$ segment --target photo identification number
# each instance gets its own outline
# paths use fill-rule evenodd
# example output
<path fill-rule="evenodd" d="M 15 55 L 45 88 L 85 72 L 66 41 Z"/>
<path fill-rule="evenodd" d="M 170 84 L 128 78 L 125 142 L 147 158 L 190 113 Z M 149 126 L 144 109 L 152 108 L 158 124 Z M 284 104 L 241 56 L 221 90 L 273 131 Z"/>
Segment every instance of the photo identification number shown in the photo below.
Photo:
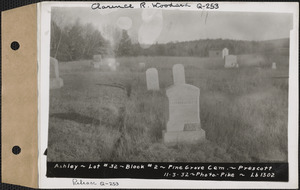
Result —
<path fill-rule="evenodd" d="M 100 186 L 119 186 L 119 183 L 117 182 L 100 182 Z"/>
<path fill-rule="evenodd" d="M 273 178 L 275 177 L 275 173 L 271 173 L 261 172 L 263 173 L 256 172 L 252 172 L 250 177 L 256 178 L 260 177 Z"/>
<path fill-rule="evenodd" d="M 197 6 L 198 9 L 219 9 L 219 4 L 217 3 L 205 3 L 207 4 L 198 3 Z"/>

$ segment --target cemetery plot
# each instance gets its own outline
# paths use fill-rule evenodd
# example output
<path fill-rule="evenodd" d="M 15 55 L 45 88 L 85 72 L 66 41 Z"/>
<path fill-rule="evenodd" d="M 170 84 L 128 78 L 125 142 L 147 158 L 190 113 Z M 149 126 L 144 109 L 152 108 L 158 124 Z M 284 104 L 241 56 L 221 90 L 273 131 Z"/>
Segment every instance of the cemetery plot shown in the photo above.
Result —
<path fill-rule="evenodd" d="M 285 79 L 272 78 L 278 76 L 288 76 L 288 67 L 282 63 L 280 69 L 262 68 L 250 67 L 226 70 L 222 64 L 212 66 L 207 58 L 163 57 L 125 57 L 117 60 L 120 64 L 120 69 L 116 71 L 106 71 L 96 70 L 89 66 L 89 61 L 65 62 L 60 63 L 60 77 L 64 79 L 65 86 L 58 90 L 50 91 L 50 103 L 48 161 L 129 161 L 184 162 L 270 162 L 287 160 L 287 99 L 288 85 Z M 147 88 L 147 72 L 142 72 L 133 68 L 143 59 L 154 72 L 154 86 L 158 87 L 157 80 L 160 84 L 160 88 L 154 91 Z M 178 138 L 168 143 L 168 139 L 174 139 L 174 135 Z M 101 85 L 102 84 L 111 84 L 111 86 Z M 190 135 L 181 136 L 185 133 Z"/>

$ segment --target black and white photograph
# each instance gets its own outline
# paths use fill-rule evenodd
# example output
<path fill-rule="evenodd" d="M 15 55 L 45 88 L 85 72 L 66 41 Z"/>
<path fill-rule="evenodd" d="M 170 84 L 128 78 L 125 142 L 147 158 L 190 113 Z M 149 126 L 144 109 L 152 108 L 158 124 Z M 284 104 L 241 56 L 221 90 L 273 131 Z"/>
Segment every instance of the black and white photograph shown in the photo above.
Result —
<path fill-rule="evenodd" d="M 47 162 L 123 163 L 127 162 L 156 163 L 288 163 L 288 131 L 290 47 L 290 32 L 293 28 L 293 14 L 281 12 L 259 12 L 227 11 L 215 10 L 219 3 L 209 3 L 210 10 L 200 9 L 201 3 L 197 4 L 197 9 L 167 9 L 168 6 L 185 6 L 189 4 L 147 3 L 153 8 L 128 8 L 129 4 L 113 5 L 94 3 L 87 7 L 55 6 L 51 8 L 49 61 L 49 114 L 47 148 Z M 64 166 L 54 165 L 59 168 Z"/>

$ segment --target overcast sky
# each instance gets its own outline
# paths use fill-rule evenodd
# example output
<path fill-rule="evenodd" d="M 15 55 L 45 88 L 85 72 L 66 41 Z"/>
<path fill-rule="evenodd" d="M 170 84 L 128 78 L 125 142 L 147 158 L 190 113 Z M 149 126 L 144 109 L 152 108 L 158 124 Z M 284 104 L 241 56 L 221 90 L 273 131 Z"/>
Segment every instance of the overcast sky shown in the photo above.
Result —
<path fill-rule="evenodd" d="M 141 36 L 146 35 L 153 34 L 155 42 L 162 43 L 181 41 L 186 41 L 202 39 L 215 39 L 220 38 L 224 39 L 247 40 L 254 40 L 256 41 L 285 38 L 289 37 L 289 32 L 292 28 L 292 14 L 278 13 L 254 13 L 232 12 L 208 12 L 196 11 L 161 10 L 146 12 L 142 13 L 143 9 L 131 9 L 121 10 L 117 9 L 105 11 L 101 10 L 92 10 L 89 8 L 52 8 L 52 18 L 57 21 L 64 24 L 73 22 L 79 18 L 81 23 L 91 23 L 101 31 L 104 25 L 111 25 L 115 27 L 125 27 L 132 39 L 138 40 Z M 150 34 L 144 34 L 148 32 Z M 144 37 L 148 38 L 149 36 Z"/>

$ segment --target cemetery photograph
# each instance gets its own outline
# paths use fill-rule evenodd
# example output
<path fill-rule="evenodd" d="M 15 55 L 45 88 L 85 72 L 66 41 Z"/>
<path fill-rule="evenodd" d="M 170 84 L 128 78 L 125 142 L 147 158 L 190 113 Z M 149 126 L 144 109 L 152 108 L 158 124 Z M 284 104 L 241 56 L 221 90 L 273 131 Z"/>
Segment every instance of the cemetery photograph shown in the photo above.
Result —
<path fill-rule="evenodd" d="M 47 158 L 48 162 L 189 162 L 200 163 L 211 162 L 237 163 L 241 162 L 254 163 L 288 162 L 288 142 L 289 38 L 293 20 L 291 14 L 283 13 L 202 11 L 197 10 L 139 9 L 115 9 L 93 10 L 89 7 L 53 7 L 51 11 L 49 74 L 49 120 Z"/>

